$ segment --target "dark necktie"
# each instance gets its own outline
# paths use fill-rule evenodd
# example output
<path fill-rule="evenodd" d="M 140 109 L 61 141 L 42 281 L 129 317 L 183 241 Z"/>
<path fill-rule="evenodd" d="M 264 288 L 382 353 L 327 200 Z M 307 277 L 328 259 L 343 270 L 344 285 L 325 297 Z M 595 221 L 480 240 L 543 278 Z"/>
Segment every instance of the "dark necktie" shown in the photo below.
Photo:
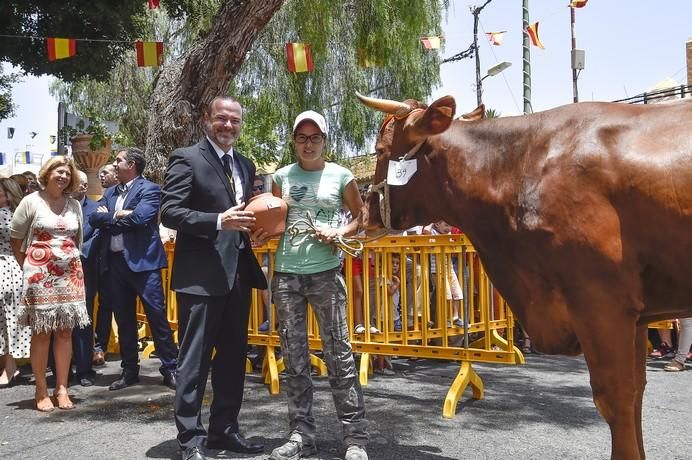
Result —
<path fill-rule="evenodd" d="M 223 168 L 234 194 L 235 194 L 234 180 L 233 177 L 232 156 L 228 154 L 224 154 L 222 157 Z"/>

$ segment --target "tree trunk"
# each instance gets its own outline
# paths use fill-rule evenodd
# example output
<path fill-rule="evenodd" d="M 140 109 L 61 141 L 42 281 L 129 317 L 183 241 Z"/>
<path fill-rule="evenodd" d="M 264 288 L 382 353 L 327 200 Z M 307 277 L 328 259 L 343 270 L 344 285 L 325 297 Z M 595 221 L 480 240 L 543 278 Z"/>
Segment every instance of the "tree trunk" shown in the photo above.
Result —
<path fill-rule="evenodd" d="M 201 119 L 207 105 L 216 95 L 225 95 L 231 79 L 239 70 L 248 51 L 259 33 L 282 5 L 285 0 L 266 0 L 260 1 L 230 0 L 221 7 L 210 32 L 191 48 L 183 62 L 167 64 L 159 76 L 151 99 L 146 145 L 147 166 L 145 172 L 148 178 L 159 183 L 163 182 L 168 156 L 175 148 L 187 146 L 197 142 L 202 135 Z"/>

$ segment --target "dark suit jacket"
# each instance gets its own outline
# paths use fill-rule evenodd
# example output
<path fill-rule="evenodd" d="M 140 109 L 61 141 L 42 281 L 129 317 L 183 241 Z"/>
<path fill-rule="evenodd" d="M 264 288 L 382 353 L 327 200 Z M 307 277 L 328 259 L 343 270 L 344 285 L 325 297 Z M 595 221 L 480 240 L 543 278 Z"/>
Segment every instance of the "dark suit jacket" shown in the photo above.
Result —
<path fill-rule="evenodd" d="M 158 270 L 167 266 L 167 260 L 164 247 L 160 239 L 158 227 L 158 214 L 160 203 L 160 186 L 141 177 L 136 178 L 128 192 L 122 209 L 134 211 L 125 217 L 114 221 L 115 207 L 118 196 L 117 187 L 107 188 L 98 204 L 108 207 L 108 213 L 93 213 L 89 220 L 92 226 L 102 229 L 102 243 L 106 248 L 110 248 L 110 236 L 119 234 L 123 235 L 124 256 L 129 268 L 134 272 L 140 272 Z"/>
<path fill-rule="evenodd" d="M 235 197 L 217 154 L 208 140 L 204 139 L 196 145 L 175 150 L 170 156 L 164 185 L 162 190 L 161 219 L 164 226 L 177 230 L 175 257 L 172 272 L 172 288 L 178 292 L 206 296 L 218 296 L 228 294 L 233 287 L 238 270 L 249 278 L 250 287 L 267 288 L 266 279 L 252 252 L 249 239 L 246 233 L 228 230 L 216 231 L 218 215 L 236 204 Z M 239 168 L 243 184 L 243 202 L 249 200 L 255 176 L 255 164 L 234 150 L 234 168 Z M 241 240 L 245 247 L 240 250 Z"/>
<path fill-rule="evenodd" d="M 98 206 L 98 203 L 92 200 L 87 197 L 82 204 L 83 222 L 83 242 L 81 250 L 81 256 L 87 259 L 92 257 L 96 258 L 98 255 L 99 247 L 98 249 L 99 241 L 99 230 L 90 224 L 89 218 L 96 210 Z"/>

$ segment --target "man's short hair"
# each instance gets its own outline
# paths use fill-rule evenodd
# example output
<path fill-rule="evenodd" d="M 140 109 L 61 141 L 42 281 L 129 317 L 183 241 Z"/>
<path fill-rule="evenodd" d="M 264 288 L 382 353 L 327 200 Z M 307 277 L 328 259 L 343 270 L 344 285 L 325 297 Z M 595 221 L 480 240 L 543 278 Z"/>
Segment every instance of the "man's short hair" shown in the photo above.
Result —
<path fill-rule="evenodd" d="M 146 163 L 145 157 L 143 152 L 139 149 L 135 147 L 129 147 L 121 149 L 120 148 L 120 152 L 125 152 L 127 161 L 132 161 L 135 163 L 135 167 L 137 174 L 141 175 L 145 169 Z"/>
<path fill-rule="evenodd" d="M 241 107 L 241 112 L 242 110 L 242 104 L 235 98 L 229 95 L 221 95 L 219 96 L 215 96 L 209 103 L 206 110 L 208 115 L 211 116 L 212 110 L 213 105 L 215 101 L 220 100 L 239 104 Z"/>

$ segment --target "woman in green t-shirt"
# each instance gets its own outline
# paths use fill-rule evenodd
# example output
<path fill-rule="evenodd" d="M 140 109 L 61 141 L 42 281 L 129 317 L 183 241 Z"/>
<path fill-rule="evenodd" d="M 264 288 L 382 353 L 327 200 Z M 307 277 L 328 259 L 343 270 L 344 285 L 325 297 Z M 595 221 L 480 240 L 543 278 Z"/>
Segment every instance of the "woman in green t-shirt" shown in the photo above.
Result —
<path fill-rule="evenodd" d="M 287 460 L 313 455 L 316 451 L 315 437 L 316 427 L 312 411 L 313 397 L 307 330 L 307 303 L 311 304 L 317 318 L 323 346 L 324 357 L 338 417 L 342 424 L 346 460 L 368 460 L 364 447 L 368 439 L 363 397 L 348 335 L 346 316 L 346 287 L 340 271 L 340 261 L 332 241 L 339 236 L 348 236 L 357 233 L 362 203 L 355 179 L 349 170 L 324 159 L 323 152 L 327 134 L 326 122 L 323 116 L 313 111 L 307 111 L 299 114 L 294 123 L 293 136 L 298 162 L 280 169 L 274 175 L 273 194 L 288 202 L 287 227 L 293 226 L 301 229 L 301 235 L 293 240 L 287 232 L 282 237 L 275 257 L 275 271 L 272 281 L 273 300 L 277 308 L 279 320 L 279 332 L 287 377 L 286 386 L 288 401 L 290 433 L 288 442 L 273 451 L 270 458 L 274 460 Z M 339 212 L 344 206 L 349 209 L 353 218 L 348 224 L 339 227 Z M 317 229 L 314 235 L 305 237 L 307 211 L 311 215 Z"/>

